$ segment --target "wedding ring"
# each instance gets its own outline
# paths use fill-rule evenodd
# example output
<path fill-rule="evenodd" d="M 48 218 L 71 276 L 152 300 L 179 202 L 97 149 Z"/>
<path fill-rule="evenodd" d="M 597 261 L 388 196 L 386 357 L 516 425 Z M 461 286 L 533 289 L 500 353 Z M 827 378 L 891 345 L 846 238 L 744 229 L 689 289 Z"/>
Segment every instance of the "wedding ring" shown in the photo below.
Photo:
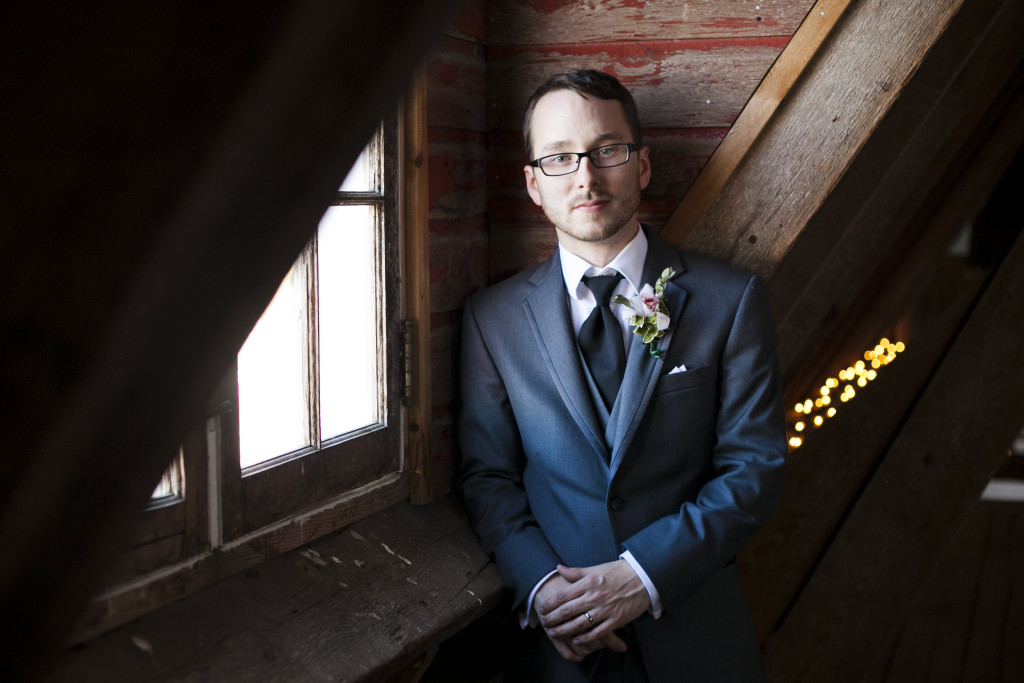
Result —
<path fill-rule="evenodd" d="M 595 624 L 591 616 L 588 611 L 584 611 L 584 616 L 587 618 L 591 625 Z"/>

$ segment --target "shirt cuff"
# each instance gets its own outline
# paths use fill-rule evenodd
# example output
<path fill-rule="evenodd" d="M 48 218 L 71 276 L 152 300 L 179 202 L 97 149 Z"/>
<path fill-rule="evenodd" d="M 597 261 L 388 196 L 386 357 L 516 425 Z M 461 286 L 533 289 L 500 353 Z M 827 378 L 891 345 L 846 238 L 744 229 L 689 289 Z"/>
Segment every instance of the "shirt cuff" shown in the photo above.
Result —
<path fill-rule="evenodd" d="M 521 629 L 531 628 L 536 626 L 539 622 L 539 618 L 533 608 L 533 601 L 536 593 L 541 586 L 553 575 L 557 573 L 557 570 L 552 570 L 536 583 L 529 595 L 525 607 L 525 611 L 519 613 Z"/>
<path fill-rule="evenodd" d="M 629 550 L 625 550 L 619 557 L 627 562 L 640 579 L 648 593 L 651 604 L 650 613 L 654 619 L 658 619 L 662 615 L 663 610 L 659 594 L 647 574 L 635 559 Z"/>

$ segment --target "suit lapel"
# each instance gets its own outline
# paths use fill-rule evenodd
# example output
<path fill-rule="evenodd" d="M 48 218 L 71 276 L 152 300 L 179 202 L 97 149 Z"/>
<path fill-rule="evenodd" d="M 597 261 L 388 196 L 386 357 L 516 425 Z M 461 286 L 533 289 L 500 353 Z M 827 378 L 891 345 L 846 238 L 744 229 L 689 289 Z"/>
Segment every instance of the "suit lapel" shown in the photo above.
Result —
<path fill-rule="evenodd" d="M 554 256 L 545 263 L 530 280 L 537 287 L 524 300 L 523 305 L 530 321 L 542 356 L 554 383 L 564 403 L 581 431 L 605 462 L 609 462 L 609 455 L 580 360 L 565 300 L 565 289 L 557 250 Z"/>
<path fill-rule="evenodd" d="M 622 456 L 628 448 L 650 401 L 662 371 L 663 361 L 651 355 L 648 347 L 638 335 L 633 335 L 629 347 L 623 383 L 609 419 L 609 435 L 612 446 L 611 466 L 613 475 L 621 463 Z M 658 342 L 658 347 L 664 351 L 663 356 L 667 355 L 677 324 L 681 320 L 687 292 L 674 281 L 683 272 L 684 268 L 676 249 L 667 242 L 646 229 L 648 248 L 642 283 L 654 284 L 666 268 L 671 268 L 676 272 L 665 288 L 665 295 L 668 300 L 670 325 L 666 333 Z"/>

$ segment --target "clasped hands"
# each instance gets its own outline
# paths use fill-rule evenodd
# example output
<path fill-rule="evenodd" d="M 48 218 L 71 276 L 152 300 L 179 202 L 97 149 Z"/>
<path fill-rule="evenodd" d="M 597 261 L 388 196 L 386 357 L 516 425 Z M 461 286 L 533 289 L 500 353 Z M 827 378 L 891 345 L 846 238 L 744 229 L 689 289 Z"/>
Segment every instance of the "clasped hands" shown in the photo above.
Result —
<path fill-rule="evenodd" d="M 618 652 L 625 652 L 626 644 L 614 631 L 637 618 L 650 607 L 650 598 L 641 580 L 626 561 L 621 560 L 585 568 L 571 568 L 559 565 L 556 572 L 538 590 L 534 598 L 534 606 L 542 627 L 560 655 L 566 660 L 578 662 L 591 653 L 606 647 Z"/>

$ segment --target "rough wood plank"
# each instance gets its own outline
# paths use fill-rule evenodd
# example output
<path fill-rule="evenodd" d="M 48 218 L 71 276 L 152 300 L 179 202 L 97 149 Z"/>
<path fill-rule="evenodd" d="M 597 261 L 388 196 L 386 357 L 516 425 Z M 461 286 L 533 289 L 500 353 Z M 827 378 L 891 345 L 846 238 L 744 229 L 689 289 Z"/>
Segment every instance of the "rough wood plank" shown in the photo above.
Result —
<path fill-rule="evenodd" d="M 406 429 L 404 447 L 410 475 L 410 499 L 415 504 L 430 502 L 435 496 L 430 469 L 431 398 L 430 327 L 431 297 L 429 267 L 429 198 L 427 100 L 427 83 L 422 69 L 417 75 L 402 106 L 401 144 L 402 226 L 404 246 L 403 255 L 404 319 L 412 321 L 412 350 L 414 354 L 412 373 L 413 393 L 405 410 Z"/>
<path fill-rule="evenodd" d="M 485 134 L 473 131 L 431 126 L 428 131 L 429 143 L 429 164 L 430 220 L 466 219 L 485 214 L 487 210 L 486 171 L 486 155 Z"/>
<path fill-rule="evenodd" d="M 677 128 L 728 127 L 733 123 L 749 97 L 784 47 L 789 37 L 750 38 L 707 40 L 552 45 L 526 48 L 489 48 L 487 65 L 489 130 L 518 130 L 521 126 L 521 117 L 530 94 L 548 76 L 574 68 L 586 67 L 607 71 L 617 77 L 633 93 L 644 128 Z"/>
<path fill-rule="evenodd" d="M 1019 649 L 1023 641 L 1019 633 L 1015 639 L 1006 629 L 1014 589 L 1020 575 L 1014 574 L 1010 559 L 1017 551 L 1022 538 L 1020 518 L 1015 519 L 1009 515 L 993 515 L 983 531 L 986 544 L 983 570 L 978 581 L 975 608 L 972 615 L 970 636 L 965 653 L 963 680 L 992 681 L 1020 680 L 1021 670 L 1015 676 L 1003 669 L 1005 652 L 1009 649 Z"/>
<path fill-rule="evenodd" d="M 777 514 L 739 555 L 739 562 L 758 633 L 763 641 L 776 629 L 867 481 L 905 417 L 907 409 L 927 383 L 933 369 L 959 329 L 988 274 L 984 271 L 968 271 L 951 276 L 947 268 L 937 267 L 919 282 L 924 292 L 937 283 L 953 280 L 960 289 L 959 294 L 934 307 L 927 326 L 918 329 L 906 350 L 867 387 L 858 390 L 856 399 L 841 406 L 836 416 L 804 435 L 804 444 L 790 454 L 787 463 L 785 495 Z M 829 375 L 861 358 L 857 355 L 837 360 Z M 789 417 L 795 420 L 791 405 L 786 405 Z"/>
<path fill-rule="evenodd" d="M 431 126 L 439 126 L 485 132 L 487 116 L 485 97 L 486 50 L 482 45 L 448 38 L 441 41 L 432 53 L 425 69 L 429 90 L 427 102 L 428 112 L 428 121 Z"/>
<path fill-rule="evenodd" d="M 221 547 L 214 553 L 207 553 L 148 576 L 141 577 L 133 583 L 121 585 L 97 597 L 84 609 L 70 642 L 80 643 L 205 588 L 227 577 L 237 574 L 307 543 L 312 539 L 406 499 L 408 495 L 407 474 L 389 479 L 368 491 L 357 491 L 325 506 L 321 509 Z"/>
<path fill-rule="evenodd" d="M 713 203 L 722 189 L 767 125 L 798 79 L 845 12 L 851 0 L 820 0 L 811 9 L 782 53 L 765 76 L 738 117 L 726 138 L 716 151 L 666 224 L 662 234 L 669 241 L 682 245 Z"/>
<path fill-rule="evenodd" d="M 961 0 L 922 4 L 911 0 L 896 0 L 882 4 L 856 3 L 843 16 L 843 30 L 835 33 L 801 75 L 800 86 L 791 90 L 786 99 L 786 116 L 774 118 L 691 233 L 686 245 L 743 266 L 769 279 L 786 253 L 851 164 L 861 148 L 903 90 L 931 46 L 936 42 L 961 4 Z"/>
<path fill-rule="evenodd" d="M 1024 333 L 1024 237 L 1019 237 L 879 466 L 780 627 L 765 643 L 765 660 L 771 681 L 858 681 L 862 666 L 885 650 L 934 563 L 1004 457 L 1006 448 L 1020 430 L 1019 420 L 1024 411 L 1024 398 L 1018 390 L 1024 382 L 1024 358 L 1019 353 L 1019 340 Z"/>
<path fill-rule="evenodd" d="M 503 590 L 496 568 L 484 555 L 463 517 L 448 501 L 422 506 L 400 504 L 313 543 L 75 649 L 67 650 L 55 665 L 52 681 L 163 680 L 227 680 L 380 681 L 397 672 L 494 605 Z"/>
<path fill-rule="evenodd" d="M 1013 91 L 1013 71 L 1024 56 L 1024 47 L 1017 38 L 1024 27 L 1024 6 L 1012 1 L 966 4 L 873 137 L 779 265 L 770 284 L 770 294 L 777 305 L 781 362 L 788 389 L 804 390 L 807 374 L 820 372 L 813 360 L 832 357 L 851 336 L 850 323 L 863 325 L 868 317 L 883 325 L 898 317 L 904 304 L 905 288 L 914 286 L 916 272 L 941 255 L 988 198 L 978 187 L 991 187 L 1005 169 L 1024 136 L 1019 102 L 1007 104 L 999 91 Z M 971 180 L 955 186 L 960 177 Z M 884 297 L 879 285 L 885 281 Z"/>
<path fill-rule="evenodd" d="M 489 45 L 555 44 L 567 42 L 582 43 L 599 42 L 611 39 L 632 41 L 735 37 L 788 36 L 793 34 L 811 4 L 810 0 L 766 0 L 755 2 L 731 0 L 660 0 L 656 3 L 616 0 L 598 0 L 594 2 L 573 2 L 566 0 L 490 0 L 487 4 L 487 37 Z"/>

